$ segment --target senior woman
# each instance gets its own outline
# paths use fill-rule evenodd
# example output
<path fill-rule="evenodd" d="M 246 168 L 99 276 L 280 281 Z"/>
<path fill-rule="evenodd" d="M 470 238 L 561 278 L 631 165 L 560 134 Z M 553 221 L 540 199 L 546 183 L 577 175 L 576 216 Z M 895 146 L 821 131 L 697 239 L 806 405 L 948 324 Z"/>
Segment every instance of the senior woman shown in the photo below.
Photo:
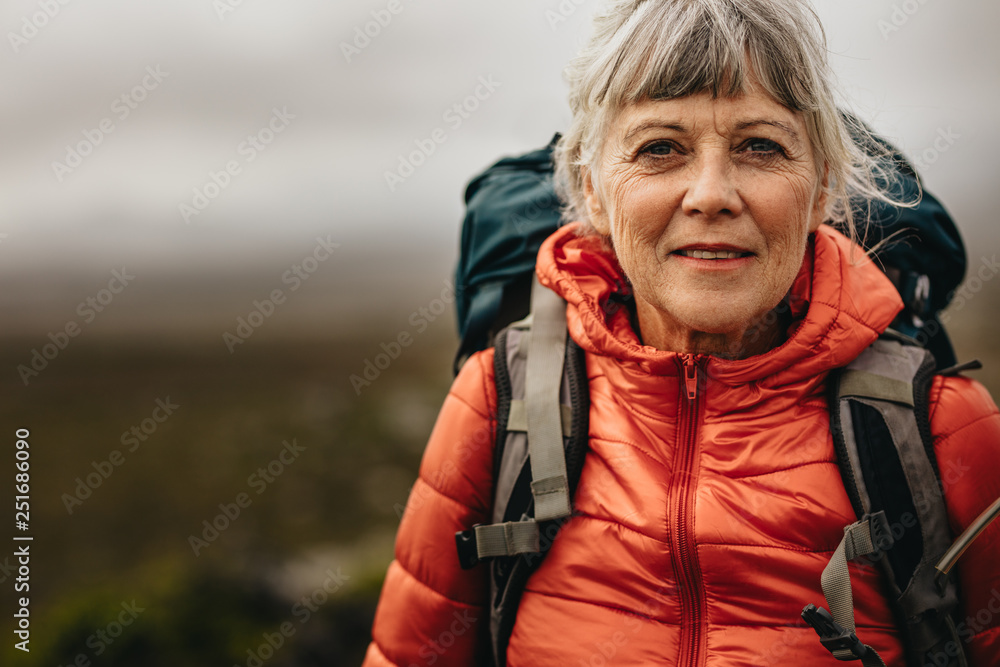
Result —
<path fill-rule="evenodd" d="M 539 281 L 566 301 L 568 334 L 585 352 L 590 395 L 588 447 L 573 510 L 544 561 L 526 583 L 505 655 L 507 665 L 703 665 L 832 664 L 834 659 L 798 616 L 805 602 L 820 599 L 820 576 L 854 514 L 835 460 L 826 390 L 828 373 L 852 361 L 887 328 L 902 306 L 895 289 L 856 243 L 854 197 L 889 200 L 877 162 L 858 149 L 834 103 L 821 28 L 809 5 L 799 0 L 616 0 L 598 12 L 593 39 L 568 70 L 574 123 L 558 145 L 558 172 L 571 223 L 545 241 L 536 260 Z M 492 348 L 475 355 L 464 365 L 440 413 L 399 531 L 395 561 L 389 568 L 365 665 L 489 665 L 489 594 L 486 568 L 460 569 L 452 534 L 491 519 L 494 467 L 490 436 L 497 427 Z M 1000 493 L 1000 413 L 983 387 L 961 376 L 935 377 L 930 392 L 930 429 L 940 470 L 962 470 L 962 479 L 944 488 L 951 530 L 960 531 Z M 1000 614 L 983 615 L 1000 589 L 996 525 L 974 542 L 959 564 L 962 597 L 960 637 L 971 665 L 1000 665 Z M 852 569 L 857 632 L 890 665 L 903 664 L 904 647 L 876 568 Z M 696 400 L 685 386 L 685 368 L 701 377 Z"/>

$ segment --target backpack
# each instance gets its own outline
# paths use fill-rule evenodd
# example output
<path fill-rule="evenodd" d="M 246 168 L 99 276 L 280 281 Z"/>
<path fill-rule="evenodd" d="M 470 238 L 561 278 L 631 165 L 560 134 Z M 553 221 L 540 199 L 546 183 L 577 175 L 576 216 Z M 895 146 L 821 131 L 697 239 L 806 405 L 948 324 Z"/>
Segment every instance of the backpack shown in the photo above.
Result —
<path fill-rule="evenodd" d="M 490 561 L 490 631 L 494 664 L 503 667 L 520 597 L 529 576 L 540 564 L 564 522 L 572 516 L 572 502 L 588 445 L 589 396 L 583 351 L 566 335 L 565 303 L 533 279 L 537 246 L 558 227 L 560 205 L 551 184 L 553 140 L 547 148 L 498 162 L 471 182 L 466 192 L 467 213 L 462 235 L 462 253 L 456 274 L 461 345 L 455 367 L 470 353 L 488 346 L 495 334 L 494 359 L 498 409 L 494 466 L 496 483 L 492 521 L 455 534 L 460 563 L 466 568 Z M 842 660 L 860 659 L 865 666 L 883 664 L 876 652 L 856 638 L 847 561 L 863 557 L 882 566 L 907 650 L 907 664 L 965 665 L 952 615 L 959 601 L 954 579 L 933 568 L 952 543 L 929 428 L 927 394 L 936 364 L 934 355 L 907 335 L 889 331 L 847 367 L 834 373 L 830 381 L 831 429 L 844 482 L 859 520 L 849 526 L 823 577 L 823 589 L 832 613 L 809 604 L 801 615 L 835 657 Z M 917 243 L 884 248 L 881 259 L 907 305 L 895 323 L 952 363 L 955 355 L 936 316 L 964 275 L 964 250 L 953 224 L 938 202 L 927 194 L 915 210 L 873 206 L 880 239 L 907 225 L 916 229 Z M 915 172 L 898 157 L 901 187 L 920 191 Z M 976 362 L 940 371 L 945 375 L 976 366 Z M 686 378 L 696 389 L 699 377 Z"/>

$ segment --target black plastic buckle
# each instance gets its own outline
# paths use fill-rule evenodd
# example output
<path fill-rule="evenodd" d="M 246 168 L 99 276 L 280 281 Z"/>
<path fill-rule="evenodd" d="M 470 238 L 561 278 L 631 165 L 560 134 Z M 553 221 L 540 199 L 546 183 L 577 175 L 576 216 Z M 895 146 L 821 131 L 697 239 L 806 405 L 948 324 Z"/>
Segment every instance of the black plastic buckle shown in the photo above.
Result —
<path fill-rule="evenodd" d="M 862 518 L 869 521 L 871 540 L 879 552 L 886 552 L 894 546 L 895 540 L 887 517 L 884 511 L 867 514 Z"/>
<path fill-rule="evenodd" d="M 477 540 L 474 525 L 473 529 L 454 533 L 459 562 L 463 570 L 467 570 L 472 568 L 479 563 Z"/>
<path fill-rule="evenodd" d="M 841 657 L 834 655 L 838 660 L 847 661 L 864 658 L 869 651 L 853 632 L 849 632 L 844 628 L 836 623 L 828 611 L 810 604 L 805 607 L 801 614 L 802 618 L 813 627 L 819 636 L 821 644 L 833 654 L 837 651 L 849 650 L 853 655 Z"/>

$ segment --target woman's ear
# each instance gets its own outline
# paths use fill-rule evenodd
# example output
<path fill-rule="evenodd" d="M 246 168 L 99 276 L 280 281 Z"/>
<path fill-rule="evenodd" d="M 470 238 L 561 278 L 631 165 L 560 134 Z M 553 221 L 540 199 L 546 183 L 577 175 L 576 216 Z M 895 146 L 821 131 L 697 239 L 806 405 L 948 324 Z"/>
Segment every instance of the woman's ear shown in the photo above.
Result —
<path fill-rule="evenodd" d="M 808 227 L 809 232 L 815 232 L 823 222 L 827 220 L 829 216 L 828 206 L 829 202 L 829 164 L 825 163 L 823 167 L 823 175 L 817 187 L 814 199 L 814 203 Z"/>
<path fill-rule="evenodd" d="M 603 236 L 610 236 L 610 222 L 599 193 L 593 181 L 591 171 L 589 167 L 581 167 L 581 175 L 584 195 L 587 207 L 587 211 L 591 224 L 598 233 Z"/>

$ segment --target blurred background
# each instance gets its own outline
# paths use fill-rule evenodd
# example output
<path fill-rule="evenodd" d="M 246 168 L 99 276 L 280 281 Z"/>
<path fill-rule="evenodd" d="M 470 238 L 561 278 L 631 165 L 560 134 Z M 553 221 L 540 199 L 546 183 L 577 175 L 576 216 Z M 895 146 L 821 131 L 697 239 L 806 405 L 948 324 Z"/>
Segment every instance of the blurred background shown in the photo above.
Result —
<path fill-rule="evenodd" d="M 561 70 L 584 41 L 595 2 L 588 0 L 507 0 L 503 3 L 264 0 L 11 0 L 0 6 L 0 136 L 0 416 L 4 472 L 0 492 L 12 499 L 15 431 L 31 431 L 31 528 L 16 531 L 11 502 L 0 537 L 0 663 L 14 665 L 359 665 L 400 514 L 438 407 L 450 383 L 456 336 L 449 286 L 456 256 L 465 181 L 500 156 L 540 147 L 569 122 Z M 971 282 L 947 319 L 960 359 L 980 357 L 988 366 L 976 376 L 997 396 L 1000 389 L 1000 284 L 995 263 L 1000 243 L 993 202 L 1000 145 L 997 26 L 1000 4 L 971 1 L 817 0 L 848 104 L 916 161 L 928 187 L 951 210 L 968 244 Z M 13 649 L 16 570 L 13 535 L 30 535 L 30 654 Z M 402 332 L 414 340 L 376 374 L 367 367 Z M 421 149 L 420 165 L 400 165 Z"/>

